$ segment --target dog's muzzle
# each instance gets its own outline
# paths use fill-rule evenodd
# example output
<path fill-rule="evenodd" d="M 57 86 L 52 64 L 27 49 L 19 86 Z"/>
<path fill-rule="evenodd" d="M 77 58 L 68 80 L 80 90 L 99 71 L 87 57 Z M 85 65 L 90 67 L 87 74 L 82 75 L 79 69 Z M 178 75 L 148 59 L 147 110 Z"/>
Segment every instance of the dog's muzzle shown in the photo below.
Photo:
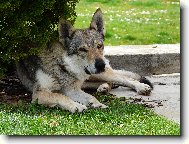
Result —
<path fill-rule="evenodd" d="M 85 72 L 85 73 L 90 75 L 93 74 L 98 74 L 105 71 L 105 62 L 101 59 L 95 59 L 95 62 L 93 66 L 91 65 L 87 66 L 87 68 L 86 66 L 84 70 Z"/>

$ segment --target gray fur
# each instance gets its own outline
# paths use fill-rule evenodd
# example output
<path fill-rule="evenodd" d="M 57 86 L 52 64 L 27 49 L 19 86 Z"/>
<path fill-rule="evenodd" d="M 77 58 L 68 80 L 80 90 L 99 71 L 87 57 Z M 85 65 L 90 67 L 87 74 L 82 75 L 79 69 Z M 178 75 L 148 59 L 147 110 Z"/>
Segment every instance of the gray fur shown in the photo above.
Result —
<path fill-rule="evenodd" d="M 22 82 L 29 90 L 33 92 L 32 101 L 33 102 L 37 100 L 39 104 L 44 104 L 50 106 L 58 106 L 71 112 L 80 112 L 88 108 L 88 106 L 98 108 L 104 108 L 108 107 L 101 103 L 93 96 L 82 91 L 81 88 L 86 80 L 90 78 L 97 79 L 101 81 L 111 82 L 115 82 L 118 84 L 128 86 L 134 89 L 141 94 L 149 95 L 151 89 L 148 85 L 140 83 L 139 81 L 141 77 L 138 75 L 131 72 L 123 71 L 113 70 L 109 64 L 109 62 L 104 56 L 103 52 L 104 46 L 103 42 L 104 38 L 104 28 L 102 14 L 101 10 L 99 9 L 95 12 L 90 25 L 88 29 L 74 29 L 70 22 L 64 20 L 60 20 L 59 27 L 59 41 L 51 43 L 49 47 L 45 48 L 39 55 L 35 56 L 29 56 L 28 58 L 21 60 L 17 63 L 17 69 L 18 75 Z M 102 85 L 100 89 L 104 90 L 103 86 L 109 89 L 107 84 Z"/>

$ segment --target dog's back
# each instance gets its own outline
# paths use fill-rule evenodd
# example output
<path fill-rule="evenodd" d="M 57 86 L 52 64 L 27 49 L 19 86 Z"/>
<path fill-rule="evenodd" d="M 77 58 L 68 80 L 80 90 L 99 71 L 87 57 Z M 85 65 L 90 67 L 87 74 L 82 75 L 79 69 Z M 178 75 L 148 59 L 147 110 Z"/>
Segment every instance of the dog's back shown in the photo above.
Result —
<path fill-rule="evenodd" d="M 56 42 L 51 43 L 51 45 L 43 49 L 40 54 L 36 55 L 31 55 L 23 59 L 22 59 L 16 63 L 17 72 L 18 76 L 22 83 L 29 91 L 33 92 L 34 88 L 34 85 L 40 85 L 39 82 L 42 81 L 43 81 L 42 83 L 46 85 L 45 83 L 49 82 L 50 83 L 49 79 L 51 79 L 51 77 L 50 77 L 53 71 L 53 70 L 57 72 L 56 69 L 56 67 L 60 68 L 59 67 L 57 60 L 59 58 L 64 54 L 64 51 L 61 44 L 59 42 L 55 41 Z M 62 73 L 63 77 L 65 73 Z"/>
<path fill-rule="evenodd" d="M 36 78 L 36 72 L 37 70 L 40 66 L 40 58 L 37 56 L 30 56 L 26 58 L 21 60 L 20 61 L 16 63 L 17 72 L 18 76 L 22 83 L 28 90 L 32 92 L 33 90 L 33 86 L 36 81 L 35 76 Z"/>

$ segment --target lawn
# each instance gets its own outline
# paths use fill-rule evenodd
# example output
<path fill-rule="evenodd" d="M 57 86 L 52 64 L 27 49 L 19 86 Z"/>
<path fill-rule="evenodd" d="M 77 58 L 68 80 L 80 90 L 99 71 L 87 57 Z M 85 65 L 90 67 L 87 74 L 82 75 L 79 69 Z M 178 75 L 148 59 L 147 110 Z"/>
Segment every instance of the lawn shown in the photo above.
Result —
<path fill-rule="evenodd" d="M 76 11 L 78 17 L 77 18 L 75 23 L 75 27 L 78 28 L 88 27 L 90 23 L 92 15 L 99 6 L 102 10 L 104 15 L 106 34 L 105 38 L 105 45 L 127 45 L 131 44 L 135 45 L 144 44 L 155 44 L 153 43 L 169 44 L 180 43 L 180 5 L 179 0 L 80 0 L 79 4 L 77 4 Z"/>
<path fill-rule="evenodd" d="M 126 100 L 120 99 L 116 99 L 112 96 L 101 96 L 97 95 L 98 99 L 109 106 L 109 108 L 101 110 L 102 109 L 90 109 L 82 113 L 72 114 L 66 111 L 62 110 L 58 108 L 48 108 L 40 105 L 34 104 L 20 104 L 13 106 L 14 105 L 0 104 L 0 134 L 7 135 L 180 135 L 180 125 L 174 122 L 170 121 L 163 117 L 156 114 L 150 110 L 145 108 L 141 105 L 131 104 L 127 103 Z"/>
<path fill-rule="evenodd" d="M 156 114 L 151 110 L 146 108 L 141 105 L 128 103 L 126 100 L 120 99 L 116 99 L 111 95 L 101 95 L 95 94 L 98 100 L 109 106 L 107 109 L 89 109 L 82 113 L 72 114 L 59 108 L 50 108 L 40 105 L 22 102 L 14 105 L 0 103 L 0 134 L 7 135 L 180 135 L 180 125 L 163 117 Z M 102 9 L 104 16 L 106 32 L 105 41 L 105 45 L 128 45 L 132 44 L 136 45 L 143 44 L 166 43 L 180 43 L 180 7 L 179 0 L 170 1 L 172 0 L 82 0 L 77 4 L 76 11 L 78 16 L 74 26 L 77 28 L 81 28 L 88 27 L 90 23 L 93 14 L 98 7 Z"/>

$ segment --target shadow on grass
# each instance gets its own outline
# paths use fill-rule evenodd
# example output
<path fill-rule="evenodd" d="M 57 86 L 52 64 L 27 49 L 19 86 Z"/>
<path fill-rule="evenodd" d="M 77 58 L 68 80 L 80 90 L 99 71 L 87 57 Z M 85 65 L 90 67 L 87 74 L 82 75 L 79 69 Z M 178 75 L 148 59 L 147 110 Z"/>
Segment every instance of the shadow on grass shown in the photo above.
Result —
<path fill-rule="evenodd" d="M 126 99 L 122 99 L 116 98 L 112 95 L 105 95 L 97 94 L 96 92 L 95 96 L 99 101 L 107 105 L 109 107 L 105 109 L 98 109 L 90 108 L 86 110 L 86 111 L 82 113 L 78 113 L 72 114 L 69 112 L 65 110 L 60 109 L 62 108 L 54 107 L 50 108 L 36 103 L 19 103 L 15 105 L 1 104 L 1 111 L 2 109 L 5 111 L 9 113 L 21 113 L 33 116 L 44 114 L 51 115 L 55 114 L 64 115 L 71 115 L 75 116 L 82 115 L 89 115 L 93 113 L 106 114 L 112 114 L 121 115 L 125 113 L 126 114 L 130 114 L 138 112 L 150 112 L 150 110 L 146 109 L 141 105 L 137 104 L 129 104 Z"/>

